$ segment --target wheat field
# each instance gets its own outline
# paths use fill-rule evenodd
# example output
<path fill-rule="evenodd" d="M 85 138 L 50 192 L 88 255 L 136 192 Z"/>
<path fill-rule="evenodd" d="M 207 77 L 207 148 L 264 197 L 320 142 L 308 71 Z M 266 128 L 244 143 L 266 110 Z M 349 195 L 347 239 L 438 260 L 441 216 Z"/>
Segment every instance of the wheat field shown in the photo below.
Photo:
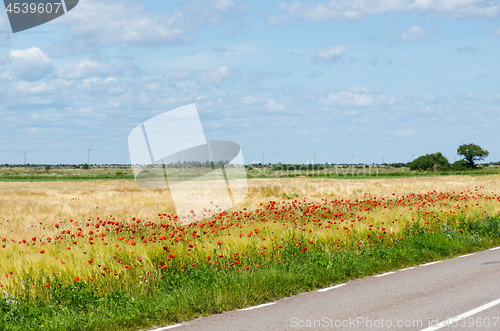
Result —
<path fill-rule="evenodd" d="M 112 215 L 118 219 L 136 217 L 143 219 L 153 218 L 159 213 L 171 214 L 175 212 L 174 204 L 168 190 L 142 188 L 133 181 L 123 180 L 111 181 L 72 181 L 50 182 L 0 182 L 0 220 L 3 225 L 0 229 L 0 236 L 25 237 L 37 234 L 35 228 L 39 223 L 52 224 L 73 219 L 77 220 Z M 252 179 L 248 181 L 249 194 L 235 209 L 253 206 L 273 200 L 284 200 L 304 197 L 313 202 L 326 198 L 358 199 L 366 193 L 379 197 L 412 193 L 421 193 L 435 190 L 445 192 L 458 191 L 481 186 L 488 192 L 500 194 L 500 174 L 479 177 L 461 176 L 449 176 L 426 178 L 395 178 L 347 180 L 315 178 L 277 179 Z M 13 229 L 10 225 L 15 225 L 15 234 Z"/>
<path fill-rule="evenodd" d="M 274 255 L 265 253 L 281 250 L 280 241 L 273 241 L 273 238 L 287 238 L 288 228 L 298 228 L 308 242 L 317 242 L 317 250 L 339 249 L 339 245 L 349 245 L 351 238 L 358 240 L 359 235 L 376 235 L 390 244 L 407 224 L 418 218 L 419 222 L 430 222 L 424 218 L 425 215 L 434 215 L 444 222 L 444 217 L 484 215 L 497 215 L 500 211 L 496 196 L 500 195 L 500 176 L 339 180 L 325 178 L 249 179 L 249 196 L 223 216 L 216 216 L 211 231 L 204 230 L 205 220 L 199 226 L 185 228 L 173 215 L 175 208 L 169 190 L 143 188 L 131 180 L 65 182 L 0 182 L 0 228 L 1 248 L 4 253 L 0 256 L 0 275 L 4 275 L 0 286 L 9 293 L 21 294 L 34 298 L 38 295 L 45 295 L 50 284 L 60 281 L 67 284 L 80 279 L 105 294 L 117 286 L 133 294 L 141 280 L 151 277 L 158 279 L 169 259 L 164 257 L 175 249 L 177 268 L 185 271 L 184 264 L 196 266 L 201 263 L 210 263 L 210 255 L 237 253 L 248 258 L 270 263 Z M 309 209 L 312 206 L 318 210 L 329 201 L 337 201 L 336 213 L 330 217 L 341 217 L 333 221 L 323 214 L 320 216 L 323 221 L 316 220 Z M 423 201 L 421 218 L 418 211 L 396 201 L 405 196 L 412 204 Z M 276 206 L 291 212 L 278 222 Z M 350 208 L 356 205 L 358 221 L 353 229 L 355 217 Z M 378 204 L 363 211 L 359 205 Z M 342 219 L 344 211 L 354 219 Z M 180 237 L 191 230 L 192 238 Z M 344 231 L 353 231 L 358 237 L 356 239 Z M 316 231 L 305 227 L 312 222 Z M 432 203 L 424 206 L 428 198 Z M 338 225 L 325 225 L 337 221 Z M 254 236 L 260 232 L 261 239 Z M 445 191 L 453 194 L 438 194 Z M 416 197 L 420 193 L 431 193 Z M 449 197 L 459 197 L 459 201 Z"/>

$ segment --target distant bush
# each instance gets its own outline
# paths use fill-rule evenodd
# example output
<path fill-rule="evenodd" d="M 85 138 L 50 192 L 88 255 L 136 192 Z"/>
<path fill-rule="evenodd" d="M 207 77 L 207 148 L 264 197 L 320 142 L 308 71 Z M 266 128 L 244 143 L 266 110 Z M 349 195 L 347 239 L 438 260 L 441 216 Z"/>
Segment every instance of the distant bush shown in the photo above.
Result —
<path fill-rule="evenodd" d="M 82 167 L 82 169 L 88 170 L 89 169 L 89 165 L 87 164 L 83 164 Z"/>
<path fill-rule="evenodd" d="M 467 170 L 468 166 L 468 162 L 465 160 L 458 160 L 453 163 L 451 167 L 453 169 L 451 170 L 460 171 Z"/>
<path fill-rule="evenodd" d="M 437 164 L 441 168 L 445 169 L 450 167 L 448 160 L 439 152 L 422 156 L 421 156 L 414 160 L 410 164 L 410 170 L 430 170 L 434 169 L 434 164 Z"/>
<path fill-rule="evenodd" d="M 45 170 L 47 171 L 51 169 L 51 165 L 47 165 L 49 164 L 45 165 Z"/>

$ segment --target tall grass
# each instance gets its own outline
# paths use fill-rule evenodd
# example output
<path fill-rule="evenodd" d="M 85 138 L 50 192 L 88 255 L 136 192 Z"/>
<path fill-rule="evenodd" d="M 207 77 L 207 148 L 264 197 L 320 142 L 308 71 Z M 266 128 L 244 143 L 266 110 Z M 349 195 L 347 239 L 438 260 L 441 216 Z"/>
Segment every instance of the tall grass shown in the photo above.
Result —
<path fill-rule="evenodd" d="M 305 258 L 291 249 L 284 255 L 286 263 L 261 263 L 260 267 L 244 273 L 233 269 L 213 269 L 207 266 L 186 269 L 183 273 L 170 271 L 165 273 L 162 278 L 138 285 L 136 291 L 128 293 L 116 286 L 106 295 L 98 295 L 92 285 L 78 282 L 67 284 L 54 282 L 47 293 L 28 300 L 6 295 L 0 302 L 0 329 L 6 330 L 133 330 L 154 326 L 161 326 L 211 314 L 257 304 L 321 287 L 361 277 L 475 251 L 500 244 L 498 229 L 500 222 L 499 217 L 486 217 L 478 221 L 464 218 L 458 222 L 464 232 L 444 229 L 432 232 L 418 222 L 403 230 L 402 235 L 406 240 L 388 246 L 382 243 L 357 250 L 341 250 L 337 252 L 309 252 Z"/>

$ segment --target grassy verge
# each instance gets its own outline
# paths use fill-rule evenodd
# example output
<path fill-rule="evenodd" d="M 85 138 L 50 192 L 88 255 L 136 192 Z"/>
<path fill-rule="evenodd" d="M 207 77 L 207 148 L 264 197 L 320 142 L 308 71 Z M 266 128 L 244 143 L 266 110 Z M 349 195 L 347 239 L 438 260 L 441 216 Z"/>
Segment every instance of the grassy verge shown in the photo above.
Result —
<path fill-rule="evenodd" d="M 496 170 L 481 169 L 458 171 L 384 171 L 386 170 L 379 171 L 371 170 L 370 172 L 357 169 L 354 172 L 346 171 L 339 173 L 334 172 L 336 171 L 327 172 L 320 171 L 312 172 L 312 171 L 300 173 L 286 173 L 282 171 L 252 172 L 248 172 L 248 178 L 318 178 L 341 179 L 365 179 L 388 178 L 426 177 L 455 176 L 472 176 L 476 177 L 490 175 L 500 174 L 500 171 Z"/>
<path fill-rule="evenodd" d="M 477 251 L 500 245 L 500 217 L 483 216 L 475 218 L 463 217 L 449 222 L 445 220 L 432 231 L 425 224 L 414 222 L 400 232 L 396 240 L 375 240 L 372 244 L 360 245 L 356 240 L 340 249 L 327 252 L 314 248 L 314 244 L 307 243 L 309 248 L 300 253 L 288 238 L 286 239 L 278 259 L 260 259 L 259 256 L 241 262 L 252 267 L 249 271 L 234 268 L 216 269 L 206 264 L 196 268 L 177 269 L 168 267 L 160 279 L 152 279 L 136 284 L 134 291 L 121 291 L 119 285 L 107 295 L 99 295 L 88 284 L 77 282 L 69 285 L 53 281 L 46 293 L 29 299 L 9 296 L 5 291 L 0 303 L 0 330 L 133 330 L 183 321 L 206 315 L 262 303 L 298 293 L 357 278 Z M 300 239 L 300 235 L 291 232 L 288 237 Z"/>
<path fill-rule="evenodd" d="M 134 180 L 134 177 L 126 176 L 121 177 L 111 176 L 108 177 L 104 176 L 88 177 L 74 176 L 52 177 L 39 177 L 35 176 L 27 177 L 16 177 L 12 177 L 4 178 L 0 178 L 0 182 L 47 182 L 70 181 L 84 181 L 107 180 L 127 180 L 131 181 Z"/>
<path fill-rule="evenodd" d="M 422 177 L 455 176 L 483 176 L 487 175 L 500 174 L 500 169 L 496 167 L 481 167 L 477 169 L 472 169 L 460 171 L 411 171 L 407 168 L 379 167 L 328 167 L 321 170 L 293 170 L 300 167 L 288 168 L 273 168 L 271 167 L 259 168 L 248 167 L 247 172 L 247 179 L 260 178 L 266 179 L 271 178 L 316 178 L 339 179 L 360 179 Z M 42 166 L 22 167 L 0 167 L 0 182 L 28 182 L 51 181 L 73 181 L 96 180 L 135 180 L 131 167 L 94 167 L 87 170 L 64 167 L 54 168 L 48 171 L 44 170 Z"/>

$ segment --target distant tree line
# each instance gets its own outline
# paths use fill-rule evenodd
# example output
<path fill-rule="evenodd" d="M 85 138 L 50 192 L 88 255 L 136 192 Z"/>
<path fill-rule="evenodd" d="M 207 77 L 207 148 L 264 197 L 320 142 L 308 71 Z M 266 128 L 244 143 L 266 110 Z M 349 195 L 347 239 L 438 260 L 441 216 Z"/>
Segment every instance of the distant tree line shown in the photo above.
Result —
<path fill-rule="evenodd" d="M 471 143 L 472 144 L 464 144 L 459 146 L 456 153 L 464 158 L 456 161 L 452 164 L 439 152 L 432 154 L 427 154 L 417 158 L 410 163 L 410 170 L 432 170 L 436 169 L 441 171 L 454 170 L 458 171 L 477 168 L 477 162 L 484 159 L 489 155 L 488 151 L 483 149 L 479 146 Z"/>

